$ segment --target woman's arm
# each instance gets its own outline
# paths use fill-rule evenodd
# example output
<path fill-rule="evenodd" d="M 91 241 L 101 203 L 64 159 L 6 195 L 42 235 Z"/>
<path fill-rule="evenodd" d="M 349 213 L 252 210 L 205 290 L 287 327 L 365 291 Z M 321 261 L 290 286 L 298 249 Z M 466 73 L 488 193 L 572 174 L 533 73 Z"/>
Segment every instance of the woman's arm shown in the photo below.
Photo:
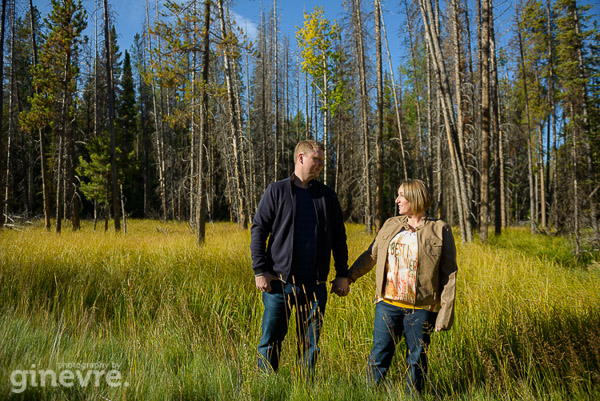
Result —
<path fill-rule="evenodd" d="M 441 259 L 439 269 L 439 283 L 441 291 L 440 300 L 441 298 L 441 307 L 436 322 L 436 331 L 448 330 L 452 325 L 454 318 L 454 307 L 455 297 L 456 277 L 458 268 L 456 261 L 456 249 L 454 240 L 450 226 L 446 224 L 442 230 L 442 237 L 443 239 Z"/>

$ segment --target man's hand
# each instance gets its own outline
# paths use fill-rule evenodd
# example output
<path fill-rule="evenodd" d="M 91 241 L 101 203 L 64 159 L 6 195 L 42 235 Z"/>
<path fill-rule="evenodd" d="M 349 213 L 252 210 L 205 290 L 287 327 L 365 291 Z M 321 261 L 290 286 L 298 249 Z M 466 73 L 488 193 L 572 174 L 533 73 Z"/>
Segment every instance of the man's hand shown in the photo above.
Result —
<path fill-rule="evenodd" d="M 256 288 L 261 291 L 264 292 L 270 292 L 271 290 L 271 281 L 278 278 L 270 273 L 266 273 L 264 274 L 259 276 L 255 276 L 255 280 Z"/>
<path fill-rule="evenodd" d="M 345 277 L 338 277 L 331 282 L 332 284 L 331 292 L 335 293 L 336 294 L 341 297 L 345 296 L 349 293 L 350 287 L 349 279 Z"/>

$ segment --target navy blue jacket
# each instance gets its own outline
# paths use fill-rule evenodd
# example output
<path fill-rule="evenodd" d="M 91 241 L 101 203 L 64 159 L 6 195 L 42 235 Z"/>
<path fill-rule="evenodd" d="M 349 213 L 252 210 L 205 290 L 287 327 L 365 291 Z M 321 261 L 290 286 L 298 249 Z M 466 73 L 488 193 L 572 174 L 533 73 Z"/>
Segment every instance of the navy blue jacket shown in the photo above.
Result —
<path fill-rule="evenodd" d="M 260 275 L 268 272 L 287 282 L 292 265 L 295 211 L 296 203 L 293 176 L 270 184 L 263 195 L 257 209 L 251 229 L 251 249 L 252 265 L 255 275 Z M 345 229 L 341 208 L 335 192 L 331 188 L 313 179 L 309 185 L 309 190 L 314 202 L 318 224 L 317 235 L 317 253 L 316 258 L 318 282 L 326 282 L 329 273 L 330 259 L 333 251 L 336 273 L 336 277 L 348 277 L 348 254 Z"/>

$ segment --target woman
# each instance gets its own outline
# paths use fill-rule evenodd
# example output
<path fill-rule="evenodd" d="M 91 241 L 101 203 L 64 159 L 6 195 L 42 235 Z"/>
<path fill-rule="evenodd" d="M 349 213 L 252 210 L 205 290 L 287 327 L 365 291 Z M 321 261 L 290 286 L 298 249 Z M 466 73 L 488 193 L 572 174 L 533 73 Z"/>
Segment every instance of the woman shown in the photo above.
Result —
<path fill-rule="evenodd" d="M 455 287 L 457 270 L 455 245 L 450 226 L 442 221 L 425 215 L 425 211 L 431 206 L 433 196 L 421 180 L 413 179 L 401 182 L 396 200 L 400 216 L 391 218 L 386 221 L 371 245 L 353 264 L 348 276 L 352 283 L 376 266 L 376 303 L 372 350 L 369 357 L 368 368 L 369 379 L 377 383 L 384 378 L 389 368 L 398 339 L 403 335 L 406 341 L 407 385 L 407 393 L 420 392 L 424 385 L 424 377 L 427 372 L 427 349 L 432 331 L 448 330 L 452 326 L 454 311 Z"/>

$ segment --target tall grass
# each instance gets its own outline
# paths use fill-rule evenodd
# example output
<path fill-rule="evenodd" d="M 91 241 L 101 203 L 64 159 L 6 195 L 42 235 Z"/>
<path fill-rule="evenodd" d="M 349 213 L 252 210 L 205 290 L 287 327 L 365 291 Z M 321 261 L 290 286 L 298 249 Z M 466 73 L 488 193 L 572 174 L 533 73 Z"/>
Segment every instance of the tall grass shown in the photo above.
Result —
<path fill-rule="evenodd" d="M 399 346 L 387 384 L 371 389 L 365 380 L 366 362 L 372 339 L 374 276 L 372 272 L 354 285 L 348 298 L 329 297 L 316 376 L 311 380 L 301 379 L 295 361 L 294 327 L 289 330 L 278 375 L 263 375 L 255 368 L 262 310 L 260 295 L 254 288 L 249 252 L 250 235 L 231 224 L 217 224 L 208 232 L 206 245 L 198 248 L 186 224 L 132 221 L 127 235 L 95 232 L 85 223 L 81 232 L 56 235 L 35 227 L 22 232 L 3 231 L 0 235 L 0 399 L 17 399 L 254 400 L 403 400 L 404 379 L 403 344 Z M 600 394 L 600 271 L 597 260 L 577 261 L 568 253 L 568 240 L 532 236 L 524 230 L 512 229 L 487 244 L 457 245 L 459 269 L 455 326 L 449 332 L 434 334 L 429 353 L 430 369 L 425 399 L 553 399 L 557 400 L 596 399 Z M 116 367 L 123 377 L 122 386 L 112 387 L 101 381 L 99 386 L 28 386 L 23 393 L 15 393 L 9 377 L 14 370 L 59 369 L 65 363 L 104 363 Z M 372 240 L 359 226 L 348 225 L 348 239 L 351 262 L 366 248 Z"/>

